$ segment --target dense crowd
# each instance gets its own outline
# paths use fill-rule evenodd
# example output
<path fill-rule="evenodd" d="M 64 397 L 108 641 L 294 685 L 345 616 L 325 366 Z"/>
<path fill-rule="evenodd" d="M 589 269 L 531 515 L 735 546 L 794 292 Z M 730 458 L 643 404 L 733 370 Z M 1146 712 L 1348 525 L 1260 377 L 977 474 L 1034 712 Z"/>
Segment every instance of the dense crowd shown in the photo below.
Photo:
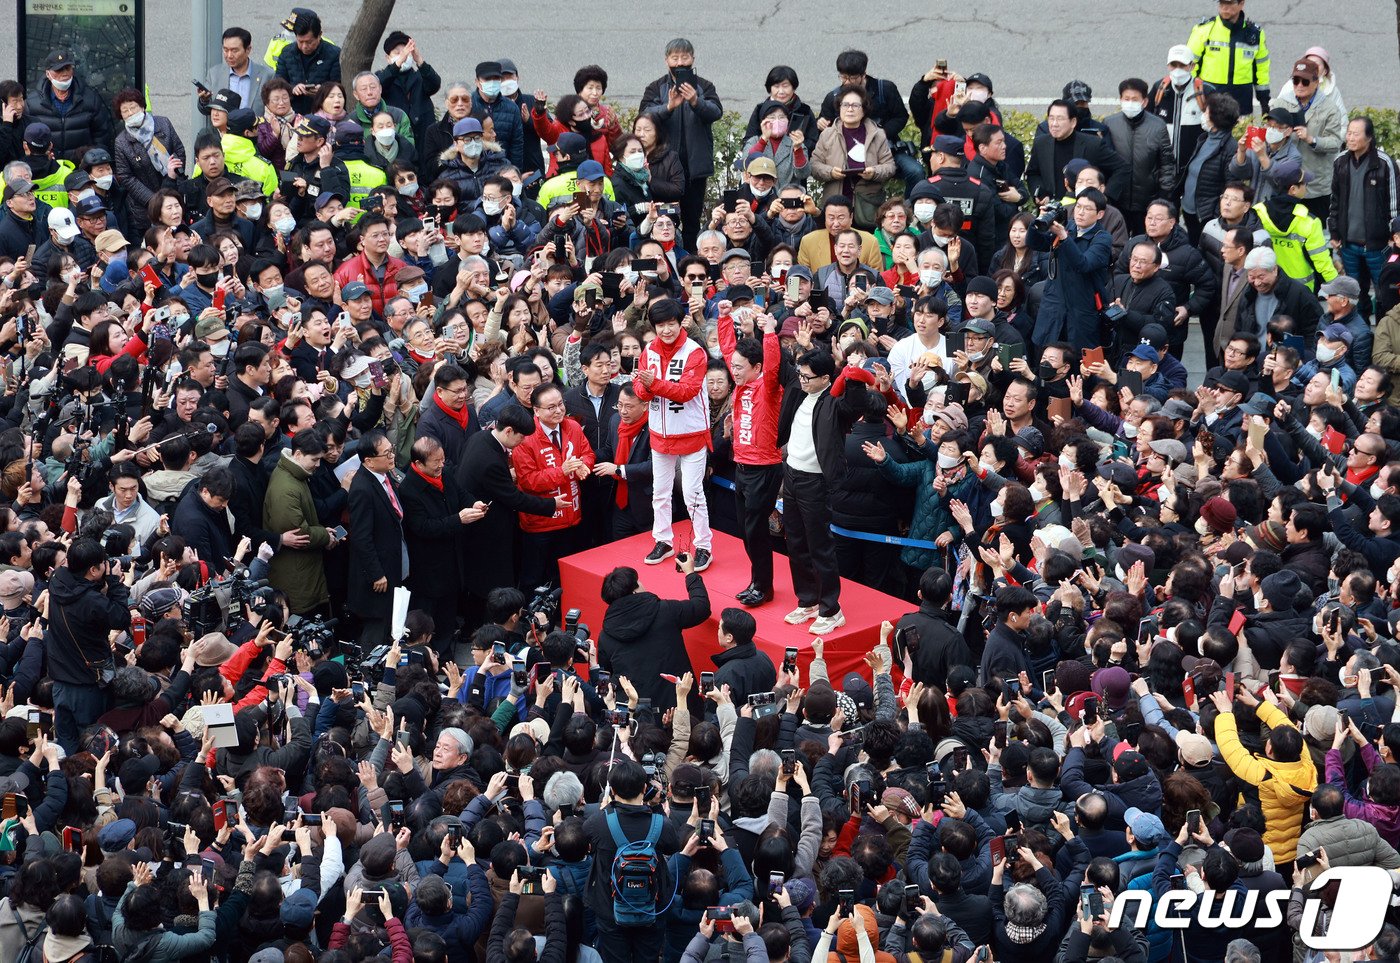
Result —
<path fill-rule="evenodd" d="M 1331 56 L 1318 46 L 1279 67 L 1242 0 L 1223 0 L 1097 117 L 1090 87 L 1071 79 L 1027 144 L 1006 131 L 990 74 L 940 59 L 903 94 L 862 51 L 846 50 L 809 104 L 792 66 L 769 69 L 737 160 L 717 170 L 714 129 L 725 108 L 690 41 L 671 40 L 636 111 L 607 101 L 608 71 L 588 64 L 554 100 L 507 57 L 478 63 L 471 82 L 444 81 L 409 32 L 383 38 L 383 65 L 342 82 L 340 54 L 312 10 L 294 8 L 258 61 L 251 31 L 233 26 L 196 97 L 209 122 L 189 143 L 132 88 L 107 102 L 86 82 L 83 51 L 54 49 L 39 77 L 0 82 L 0 352 L 0 959 L 16 963 L 362 963 L 965 963 L 1397 960 L 1400 874 L 1400 228 L 1396 168 L 1366 117 L 1349 118 Z M 605 618 L 590 628 L 559 584 L 559 558 L 632 535 L 640 550 L 601 580 Z M 893 597 L 872 651 L 838 653 L 843 578 Z M 752 614 L 787 593 L 812 642 L 777 656 Z M 748 584 L 717 584 L 715 530 L 745 554 Z M 662 599 L 642 583 L 655 564 L 684 572 L 686 599 Z M 692 662 L 682 634 L 709 623 L 717 654 Z M 1196 338 L 1210 370 L 1192 379 L 1182 358 Z"/>

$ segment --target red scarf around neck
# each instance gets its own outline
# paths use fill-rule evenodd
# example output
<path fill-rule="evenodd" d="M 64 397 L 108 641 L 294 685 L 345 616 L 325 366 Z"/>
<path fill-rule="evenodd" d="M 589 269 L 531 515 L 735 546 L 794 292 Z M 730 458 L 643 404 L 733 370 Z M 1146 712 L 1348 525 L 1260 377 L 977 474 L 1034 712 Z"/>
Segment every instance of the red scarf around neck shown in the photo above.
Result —
<path fill-rule="evenodd" d="M 615 464 L 622 466 L 627 463 L 635 439 L 648 424 L 648 419 L 644 417 L 631 424 L 619 419 L 618 430 L 618 437 L 615 455 Z M 628 488 L 626 480 L 618 476 L 615 495 L 615 504 L 620 508 L 627 508 Z"/>
<path fill-rule="evenodd" d="M 435 477 L 425 474 L 415 463 L 410 463 L 411 469 L 423 480 L 438 491 L 442 492 L 444 488 L 444 484 L 441 477 Z"/>
<path fill-rule="evenodd" d="M 438 408 L 450 417 L 465 431 L 468 427 L 470 415 L 469 410 L 465 404 L 458 410 L 451 409 L 444 404 L 440 396 L 435 391 L 434 396 L 434 400 Z"/>

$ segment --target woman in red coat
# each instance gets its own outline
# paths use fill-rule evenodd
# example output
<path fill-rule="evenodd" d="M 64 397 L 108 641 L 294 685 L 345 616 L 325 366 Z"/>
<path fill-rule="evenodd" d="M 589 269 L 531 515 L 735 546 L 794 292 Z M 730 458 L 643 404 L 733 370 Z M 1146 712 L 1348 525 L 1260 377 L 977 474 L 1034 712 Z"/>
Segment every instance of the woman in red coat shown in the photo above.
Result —
<path fill-rule="evenodd" d="M 588 144 L 590 156 L 602 165 L 606 174 L 611 176 L 613 169 L 613 159 L 610 147 L 612 140 L 622 131 L 610 111 L 603 113 L 604 108 L 593 108 L 579 95 L 566 95 L 557 102 L 552 119 L 546 112 L 543 99 L 538 99 L 532 114 L 534 129 L 538 136 L 552 146 L 565 132 L 574 132 L 584 137 Z M 556 157 L 551 153 L 548 176 L 553 177 L 557 172 Z M 537 98 L 544 92 L 538 91 Z"/>

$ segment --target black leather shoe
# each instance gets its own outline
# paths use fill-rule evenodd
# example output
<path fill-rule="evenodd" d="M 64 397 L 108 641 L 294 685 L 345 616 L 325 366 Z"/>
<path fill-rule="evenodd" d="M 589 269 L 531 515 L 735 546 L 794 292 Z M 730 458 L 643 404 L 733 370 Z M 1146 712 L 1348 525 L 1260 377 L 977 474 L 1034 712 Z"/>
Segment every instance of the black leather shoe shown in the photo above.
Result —
<path fill-rule="evenodd" d="M 772 601 L 774 597 L 773 589 L 762 590 L 750 585 L 748 589 L 736 596 L 736 600 L 744 607 L 757 607 Z"/>

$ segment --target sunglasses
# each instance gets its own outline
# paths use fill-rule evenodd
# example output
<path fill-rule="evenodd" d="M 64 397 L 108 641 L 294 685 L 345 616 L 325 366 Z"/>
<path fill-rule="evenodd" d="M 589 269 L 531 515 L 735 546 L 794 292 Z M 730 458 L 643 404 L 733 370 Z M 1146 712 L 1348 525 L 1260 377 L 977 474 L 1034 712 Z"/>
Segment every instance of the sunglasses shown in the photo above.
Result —
<path fill-rule="evenodd" d="M 1309 78 L 1298 76 L 1292 77 L 1292 84 L 1295 86 L 1311 86 L 1315 81 Z"/>

